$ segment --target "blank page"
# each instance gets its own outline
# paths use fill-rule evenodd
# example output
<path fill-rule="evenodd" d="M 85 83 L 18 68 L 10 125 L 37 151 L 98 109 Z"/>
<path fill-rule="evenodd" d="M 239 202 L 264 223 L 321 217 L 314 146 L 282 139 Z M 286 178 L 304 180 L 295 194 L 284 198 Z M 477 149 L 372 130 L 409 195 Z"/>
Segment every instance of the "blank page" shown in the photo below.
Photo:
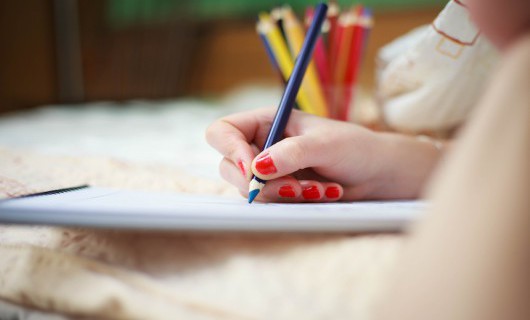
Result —
<path fill-rule="evenodd" d="M 0 202 L 0 223 L 42 224 L 108 228 L 194 231 L 273 231 L 336 232 L 393 231 L 402 230 L 426 208 L 427 203 L 419 201 L 392 201 L 288 204 L 272 203 L 259 203 L 248 204 L 244 198 L 237 199 L 211 195 L 197 195 L 130 191 L 122 190 L 90 187 L 59 194 L 5 200 Z"/>

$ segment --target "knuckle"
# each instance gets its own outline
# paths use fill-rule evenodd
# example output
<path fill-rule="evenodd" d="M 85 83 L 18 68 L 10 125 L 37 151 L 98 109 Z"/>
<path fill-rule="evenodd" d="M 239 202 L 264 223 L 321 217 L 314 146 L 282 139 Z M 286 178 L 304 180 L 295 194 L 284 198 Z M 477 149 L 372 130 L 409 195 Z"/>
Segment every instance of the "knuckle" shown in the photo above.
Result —
<path fill-rule="evenodd" d="M 215 142 L 215 137 L 216 137 L 218 133 L 217 126 L 218 128 L 219 119 L 208 126 L 205 132 L 205 137 L 208 144 L 213 145 Z"/>
<path fill-rule="evenodd" d="M 235 163 L 237 162 L 237 157 L 238 151 L 235 147 L 231 147 L 233 148 L 230 148 L 225 156 L 226 157 Z"/>
<path fill-rule="evenodd" d="M 305 169 L 300 165 L 301 161 L 300 160 L 307 156 L 307 146 L 303 139 L 286 139 L 284 146 L 287 152 L 284 153 L 287 158 L 287 161 L 296 167 L 296 169 Z"/>
<path fill-rule="evenodd" d="M 228 176 L 227 173 L 228 173 L 226 169 L 227 165 L 227 163 L 226 159 L 222 159 L 224 160 L 221 160 L 218 166 L 218 169 L 221 176 L 224 180 L 227 180 Z"/>

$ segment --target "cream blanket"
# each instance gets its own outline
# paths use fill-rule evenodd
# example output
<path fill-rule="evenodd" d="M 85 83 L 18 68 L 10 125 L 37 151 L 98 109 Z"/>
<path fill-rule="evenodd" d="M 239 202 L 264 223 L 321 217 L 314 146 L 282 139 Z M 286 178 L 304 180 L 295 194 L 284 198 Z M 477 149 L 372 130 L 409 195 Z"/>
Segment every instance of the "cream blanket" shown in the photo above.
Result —
<path fill-rule="evenodd" d="M 351 235 L 221 234 L 123 231 L 0 225 L 0 301 L 0 318 L 43 319 L 81 318 L 114 319 L 370 319 L 403 241 L 400 235 Z M 14 195 L 82 184 L 143 190 L 214 193 L 237 196 L 232 188 L 220 181 L 192 175 L 176 166 L 143 164 L 105 156 L 68 156 L 54 154 L 35 145 L 24 150 L 0 146 L 0 195 Z M 20 118 L 29 127 L 42 125 L 42 120 L 31 124 L 30 116 Z M 17 306 L 30 308 L 22 312 Z M 67 142 L 56 140 L 56 145 Z M 114 130 L 120 130 L 117 123 Z"/>

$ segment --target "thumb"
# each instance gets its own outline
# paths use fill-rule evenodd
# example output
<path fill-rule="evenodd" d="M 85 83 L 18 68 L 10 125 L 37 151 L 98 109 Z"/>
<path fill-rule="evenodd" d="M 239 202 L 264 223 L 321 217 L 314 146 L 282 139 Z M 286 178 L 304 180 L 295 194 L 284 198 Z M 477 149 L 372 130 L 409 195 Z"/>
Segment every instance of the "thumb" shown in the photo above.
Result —
<path fill-rule="evenodd" d="M 336 153 L 326 150 L 330 148 L 325 139 L 308 135 L 304 135 L 286 138 L 282 140 L 258 154 L 252 163 L 252 171 L 255 176 L 264 180 L 269 180 L 288 175 L 301 169 L 318 166 L 327 163 L 329 157 Z"/>

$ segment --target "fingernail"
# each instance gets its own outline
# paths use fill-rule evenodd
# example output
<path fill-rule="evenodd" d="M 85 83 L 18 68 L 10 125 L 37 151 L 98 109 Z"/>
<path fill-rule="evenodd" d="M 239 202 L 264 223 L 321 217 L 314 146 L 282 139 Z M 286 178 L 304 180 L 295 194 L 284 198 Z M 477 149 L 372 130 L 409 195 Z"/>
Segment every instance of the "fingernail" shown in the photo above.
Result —
<path fill-rule="evenodd" d="M 303 187 L 302 194 L 303 198 L 309 200 L 319 199 L 320 197 L 320 192 L 317 186 L 305 186 L 307 187 Z"/>
<path fill-rule="evenodd" d="M 266 152 L 256 159 L 255 165 L 256 169 L 260 174 L 267 175 L 272 174 L 277 172 L 277 170 L 269 153 L 267 152 Z"/>
<path fill-rule="evenodd" d="M 245 177 L 247 176 L 246 172 L 245 165 L 242 160 L 239 160 L 238 163 L 237 163 L 240 170 L 243 176 Z"/>
<path fill-rule="evenodd" d="M 325 192 L 326 197 L 331 198 L 338 198 L 340 195 L 340 191 L 338 187 L 335 186 L 331 186 L 327 188 Z"/>
<path fill-rule="evenodd" d="M 294 198 L 296 195 L 294 189 L 291 185 L 284 185 L 280 187 L 278 193 L 280 197 L 287 198 Z"/>

